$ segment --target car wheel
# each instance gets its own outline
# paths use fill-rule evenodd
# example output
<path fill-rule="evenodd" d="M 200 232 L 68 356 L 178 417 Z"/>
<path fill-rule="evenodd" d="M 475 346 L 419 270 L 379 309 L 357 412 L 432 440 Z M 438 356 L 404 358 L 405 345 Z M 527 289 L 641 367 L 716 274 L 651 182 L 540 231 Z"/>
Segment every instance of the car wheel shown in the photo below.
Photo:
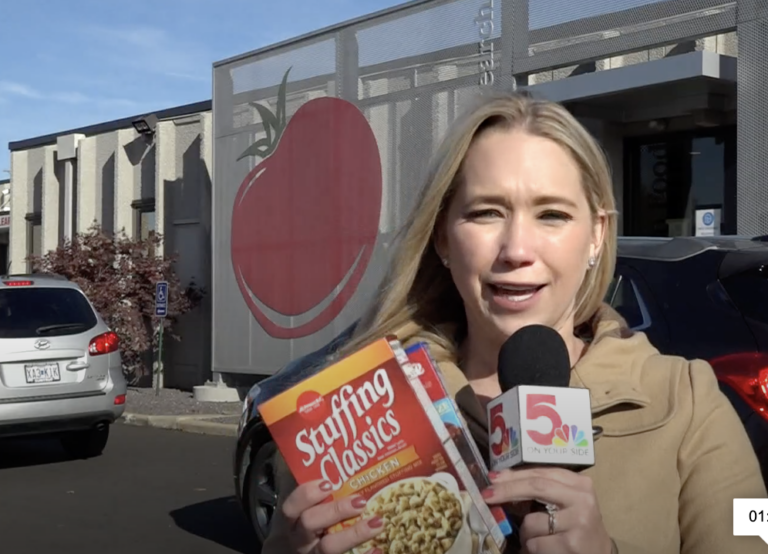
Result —
<path fill-rule="evenodd" d="M 109 425 L 104 425 L 85 430 L 71 431 L 65 433 L 60 436 L 60 441 L 63 448 L 69 457 L 82 459 L 94 457 L 101 455 L 108 441 L 109 433 Z"/>
<path fill-rule="evenodd" d="M 260 444 L 251 461 L 247 480 L 248 502 L 248 509 L 251 522 L 259 540 L 263 544 L 269 533 L 270 526 L 277 504 L 277 497 L 274 473 L 273 457 L 276 452 L 276 444 L 269 440 Z"/>

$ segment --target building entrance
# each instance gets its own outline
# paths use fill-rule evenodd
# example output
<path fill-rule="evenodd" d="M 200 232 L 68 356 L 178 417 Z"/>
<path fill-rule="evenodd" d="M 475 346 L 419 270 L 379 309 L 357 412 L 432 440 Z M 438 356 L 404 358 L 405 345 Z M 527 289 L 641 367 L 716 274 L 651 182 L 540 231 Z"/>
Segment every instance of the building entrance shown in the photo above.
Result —
<path fill-rule="evenodd" d="M 625 182 L 627 186 L 624 209 L 625 217 L 624 234 L 628 236 L 694 236 L 696 232 L 696 210 L 715 208 L 720 210 L 720 224 L 716 232 L 724 235 L 736 233 L 736 127 L 725 127 L 697 131 L 629 139 L 625 142 L 626 164 Z"/>

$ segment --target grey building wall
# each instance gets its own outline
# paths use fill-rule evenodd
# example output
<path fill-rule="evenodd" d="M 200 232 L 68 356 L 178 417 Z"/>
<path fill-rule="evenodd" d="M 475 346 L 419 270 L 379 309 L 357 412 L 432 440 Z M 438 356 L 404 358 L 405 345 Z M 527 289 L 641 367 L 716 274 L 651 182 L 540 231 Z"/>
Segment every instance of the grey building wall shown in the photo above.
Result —
<path fill-rule="evenodd" d="M 768 2 L 764 0 L 739 0 L 738 25 L 740 52 L 738 71 L 738 144 L 737 157 L 739 185 L 737 195 L 738 233 L 746 235 L 768 234 L 768 132 L 765 125 L 768 120 Z"/>
<path fill-rule="evenodd" d="M 95 127 L 92 134 L 87 129 L 61 136 L 43 138 L 40 145 L 12 145 L 11 160 L 13 216 L 11 222 L 10 270 L 16 274 L 27 270 L 26 260 L 30 247 L 35 216 L 41 221 L 42 253 L 57 248 L 64 238 L 64 203 L 66 162 L 61 160 L 57 145 L 63 141 L 77 145 L 73 161 L 73 232 L 84 232 L 95 223 L 107 230 L 136 237 L 139 206 L 148 207 L 154 199 L 155 227 L 166 238 L 160 254 L 178 255 L 176 270 L 183 285 L 192 281 L 210 290 L 210 210 L 212 153 L 211 144 L 212 113 L 206 111 L 177 117 L 161 118 L 151 139 L 137 133 L 128 121 L 120 129 L 108 124 Z M 209 294 L 201 306 L 181 319 L 176 329 L 182 341 L 166 341 L 165 385 L 186 388 L 201 384 L 210 377 L 210 311 L 211 299 Z"/>

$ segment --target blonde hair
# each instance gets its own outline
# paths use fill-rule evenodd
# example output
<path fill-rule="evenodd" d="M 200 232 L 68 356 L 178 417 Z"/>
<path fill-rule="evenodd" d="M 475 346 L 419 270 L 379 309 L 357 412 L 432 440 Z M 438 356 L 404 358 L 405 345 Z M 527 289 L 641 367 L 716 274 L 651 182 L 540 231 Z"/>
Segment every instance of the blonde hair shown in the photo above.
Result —
<path fill-rule="evenodd" d="M 455 121 L 433 158 L 424 186 L 406 223 L 401 230 L 389 269 L 370 308 L 361 320 L 352 339 L 339 353 L 347 354 L 376 339 L 394 334 L 406 345 L 421 340 L 431 342 L 431 351 L 438 361 L 457 361 L 457 342 L 466 331 L 466 317 L 462 300 L 453 282 L 449 270 L 443 266 L 434 246 L 435 234 L 461 180 L 462 163 L 474 139 L 489 129 L 517 129 L 554 141 L 571 154 L 581 170 L 584 189 L 592 215 L 606 214 L 604 238 L 593 268 L 589 271 L 577 294 L 575 304 L 575 328 L 589 321 L 599 308 L 613 276 L 616 257 L 616 237 L 615 204 L 608 162 L 599 144 L 567 110 L 559 104 L 521 94 L 495 94 L 479 97 L 479 101 Z"/>

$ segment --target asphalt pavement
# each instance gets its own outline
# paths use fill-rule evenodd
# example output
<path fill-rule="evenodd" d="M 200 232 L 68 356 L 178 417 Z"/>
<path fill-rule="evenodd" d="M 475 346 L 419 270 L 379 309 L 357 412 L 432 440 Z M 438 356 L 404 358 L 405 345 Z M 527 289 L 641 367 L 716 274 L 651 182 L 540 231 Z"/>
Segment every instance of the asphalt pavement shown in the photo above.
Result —
<path fill-rule="evenodd" d="M 54 440 L 0 440 L 0 551 L 16 554 L 39 554 L 43 553 L 112 554 L 258 554 L 254 536 L 234 497 L 231 470 L 232 438 L 118 424 L 112 427 L 110 441 L 102 457 L 86 460 L 68 461 Z"/>

